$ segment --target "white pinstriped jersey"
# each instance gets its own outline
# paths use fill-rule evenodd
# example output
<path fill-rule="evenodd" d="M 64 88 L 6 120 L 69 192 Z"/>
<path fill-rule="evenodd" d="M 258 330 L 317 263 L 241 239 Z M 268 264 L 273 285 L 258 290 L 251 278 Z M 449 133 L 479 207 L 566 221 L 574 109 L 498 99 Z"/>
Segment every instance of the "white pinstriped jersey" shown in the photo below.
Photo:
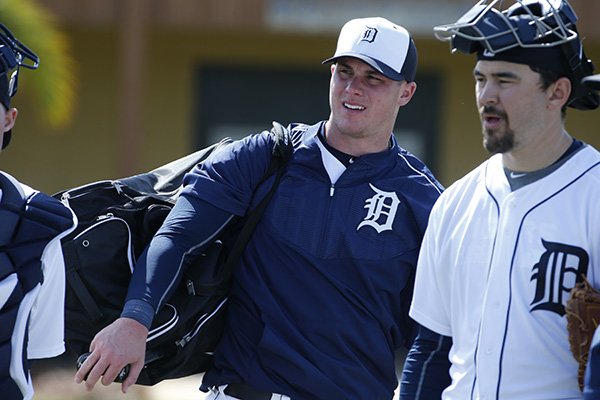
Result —
<path fill-rule="evenodd" d="M 595 287 L 600 287 L 600 152 L 588 145 L 578 151 L 559 168 L 542 179 L 511 192 L 502 165 L 501 156 L 497 154 L 447 189 L 433 208 L 419 258 L 413 302 L 410 315 L 422 325 L 442 335 L 453 336 L 453 345 L 450 353 L 452 385 L 444 391 L 443 399 L 580 399 L 581 395 L 577 383 L 577 364 L 569 349 L 564 306 L 578 274 L 585 274 Z"/>

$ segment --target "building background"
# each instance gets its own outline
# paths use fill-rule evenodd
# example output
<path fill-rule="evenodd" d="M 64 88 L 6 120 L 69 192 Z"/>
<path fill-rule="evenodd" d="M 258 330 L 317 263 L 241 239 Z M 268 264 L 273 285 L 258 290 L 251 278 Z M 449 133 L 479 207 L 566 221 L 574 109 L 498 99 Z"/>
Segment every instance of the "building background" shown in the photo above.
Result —
<path fill-rule="evenodd" d="M 37 114 L 27 84 L 29 74 L 44 73 L 44 60 L 36 72 L 24 70 L 20 77 L 20 92 L 13 102 L 20 112 L 10 149 L 0 157 L 0 167 L 24 182 L 50 193 L 96 180 L 118 178 L 147 170 L 189 153 L 223 136 L 239 136 L 269 128 L 271 121 L 312 123 L 328 118 L 328 91 L 329 69 L 320 62 L 333 54 L 340 28 L 347 19 L 362 16 L 383 16 L 406 27 L 413 33 L 419 54 L 418 89 L 413 101 L 400 111 L 395 132 L 403 146 L 419 155 L 446 187 L 488 157 L 481 145 L 480 125 L 475 106 L 472 72 L 474 57 L 450 54 L 449 45 L 434 38 L 432 26 L 456 21 L 475 2 L 462 0 L 372 0 L 368 2 L 347 0 L 37 0 L 40 4 L 53 14 L 70 41 L 78 80 L 77 103 L 73 120 L 63 128 L 48 127 Z M 572 4 L 580 18 L 579 30 L 585 41 L 586 54 L 600 66 L 600 1 L 572 0 Z M 569 109 L 566 123 L 569 133 L 600 148 L 600 111 L 585 112 Z"/>
<path fill-rule="evenodd" d="M 13 102 L 20 112 L 10 149 L 0 156 L 0 167 L 24 182 L 49 193 L 101 179 L 112 179 L 142 172 L 189 153 L 222 136 L 237 136 L 269 128 L 271 121 L 313 123 L 328 117 L 328 91 L 329 69 L 320 62 L 333 54 L 340 27 L 351 17 L 383 16 L 411 30 L 419 51 L 418 90 L 412 102 L 400 112 L 395 132 L 402 145 L 425 160 L 443 184 L 447 186 L 488 157 L 481 145 L 480 125 L 474 102 L 473 57 L 450 54 L 448 44 L 435 40 L 432 28 L 438 24 L 455 22 L 476 0 L 46 0 L 36 0 L 52 14 L 69 39 L 76 63 L 77 103 L 72 122 L 61 128 L 48 126 L 34 105 L 33 91 L 28 90 L 28 75 L 45 73 L 43 58 L 38 71 L 22 71 L 18 95 Z M 72 382 L 74 367 L 73 355 L 61 356 L 65 368 L 56 368 L 53 360 L 38 362 L 47 379 L 34 379 L 40 400 L 117 398 L 118 386 L 98 387 L 91 394 Z M 600 0 L 571 0 L 580 18 L 579 31 L 585 39 L 586 54 L 600 66 Z M 569 109 L 566 128 L 577 137 L 600 148 L 600 111 L 584 112 Z M 136 386 L 128 396 L 134 399 L 174 398 L 173 384 L 148 389 Z M 197 378 L 191 377 L 185 393 L 196 399 Z M 10 27 L 12 21 L 0 21 Z"/>

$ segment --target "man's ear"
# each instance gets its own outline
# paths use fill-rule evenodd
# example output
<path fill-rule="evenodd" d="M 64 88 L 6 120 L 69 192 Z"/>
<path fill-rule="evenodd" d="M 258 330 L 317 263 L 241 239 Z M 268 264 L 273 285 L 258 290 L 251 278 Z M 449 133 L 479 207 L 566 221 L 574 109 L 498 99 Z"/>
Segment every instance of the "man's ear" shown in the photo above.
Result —
<path fill-rule="evenodd" d="M 10 130 L 14 127 L 18 113 L 17 109 L 13 107 L 8 110 L 5 114 L 2 127 L 2 133 L 6 132 Z"/>
<path fill-rule="evenodd" d="M 415 82 L 406 82 L 406 81 L 402 83 L 402 87 L 400 93 L 398 105 L 403 106 L 407 104 L 411 99 L 416 91 L 417 86 Z"/>
<path fill-rule="evenodd" d="M 566 77 L 561 77 L 548 88 L 548 107 L 556 109 L 561 109 L 568 102 L 572 89 L 571 81 Z"/>

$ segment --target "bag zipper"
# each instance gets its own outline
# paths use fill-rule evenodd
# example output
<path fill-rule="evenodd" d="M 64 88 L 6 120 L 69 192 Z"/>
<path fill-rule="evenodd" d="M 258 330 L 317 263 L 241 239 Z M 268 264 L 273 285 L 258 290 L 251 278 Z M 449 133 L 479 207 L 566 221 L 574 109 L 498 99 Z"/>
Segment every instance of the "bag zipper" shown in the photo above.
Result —
<path fill-rule="evenodd" d="M 92 185 L 88 184 L 73 188 L 61 194 L 61 200 L 65 205 L 69 206 L 69 200 L 74 199 L 78 197 L 89 193 L 99 188 L 110 189 L 114 189 L 114 185 L 113 181 L 106 180 L 96 182 Z"/>
<path fill-rule="evenodd" d="M 206 322 L 210 320 L 225 304 L 229 298 L 224 298 L 218 305 L 210 314 L 206 313 L 201 316 L 195 324 L 193 329 L 186 334 L 179 340 L 175 342 L 176 346 L 183 348 L 197 335 Z"/>

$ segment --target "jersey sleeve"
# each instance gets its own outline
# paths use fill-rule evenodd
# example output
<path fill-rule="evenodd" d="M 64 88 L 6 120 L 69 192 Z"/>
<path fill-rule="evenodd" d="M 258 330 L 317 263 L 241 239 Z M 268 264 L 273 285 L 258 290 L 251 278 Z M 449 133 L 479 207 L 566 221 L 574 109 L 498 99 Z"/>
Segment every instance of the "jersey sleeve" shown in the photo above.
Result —
<path fill-rule="evenodd" d="M 600 381 L 598 378 L 600 375 L 600 328 L 597 328 L 594 335 L 590 349 L 588 361 L 585 373 L 584 398 L 585 400 L 600 399 Z"/>
<path fill-rule="evenodd" d="M 190 197 L 182 195 L 155 236 L 136 264 L 129 287 L 126 305 L 121 316 L 133 318 L 149 328 L 151 321 L 146 308 L 130 300 L 141 300 L 152 307 L 152 311 L 156 312 L 177 286 L 183 273 L 195 256 L 206 249 L 231 220 L 231 214 L 195 197 Z"/>
<path fill-rule="evenodd" d="M 441 393 L 451 382 L 449 373 L 450 363 L 448 355 L 452 344 L 452 339 L 446 336 L 440 335 L 422 326 L 418 326 L 418 333 L 406 358 L 401 378 L 400 391 L 399 400 L 441 399 Z"/>
<path fill-rule="evenodd" d="M 156 312 L 177 286 L 183 273 L 195 255 L 200 253 L 208 247 L 216 237 L 229 223 L 235 215 L 241 216 L 245 214 L 250 205 L 254 191 L 261 181 L 268 167 L 274 143 L 274 137 L 266 131 L 234 142 L 213 153 L 184 177 L 184 188 L 173 209 L 136 264 L 126 300 L 126 304 L 121 316 L 132 318 L 149 327 L 148 308 L 137 300 L 145 302 Z"/>
<path fill-rule="evenodd" d="M 443 201 L 438 201 L 434 206 L 431 213 L 420 251 L 417 266 L 414 291 L 409 315 L 421 325 L 441 335 L 452 336 L 450 320 L 450 301 L 448 289 L 451 285 L 450 278 L 447 274 L 449 268 L 445 268 L 442 250 L 443 240 L 440 219 L 443 208 Z M 442 194 L 441 200 L 445 197 Z"/>
<path fill-rule="evenodd" d="M 268 168 L 274 143 L 274 139 L 271 133 L 266 131 L 234 142 L 211 155 L 208 159 L 201 163 L 185 176 L 183 194 L 195 197 L 214 205 L 227 212 L 240 216 L 244 215 L 250 203 L 255 189 L 260 183 Z"/>
<path fill-rule="evenodd" d="M 44 281 L 31 310 L 29 328 L 28 359 L 34 359 L 47 358 L 59 355 L 65 351 L 64 340 L 64 318 L 65 270 L 60 241 L 56 238 L 48 246 L 42 257 L 42 265 L 44 276 Z"/>

